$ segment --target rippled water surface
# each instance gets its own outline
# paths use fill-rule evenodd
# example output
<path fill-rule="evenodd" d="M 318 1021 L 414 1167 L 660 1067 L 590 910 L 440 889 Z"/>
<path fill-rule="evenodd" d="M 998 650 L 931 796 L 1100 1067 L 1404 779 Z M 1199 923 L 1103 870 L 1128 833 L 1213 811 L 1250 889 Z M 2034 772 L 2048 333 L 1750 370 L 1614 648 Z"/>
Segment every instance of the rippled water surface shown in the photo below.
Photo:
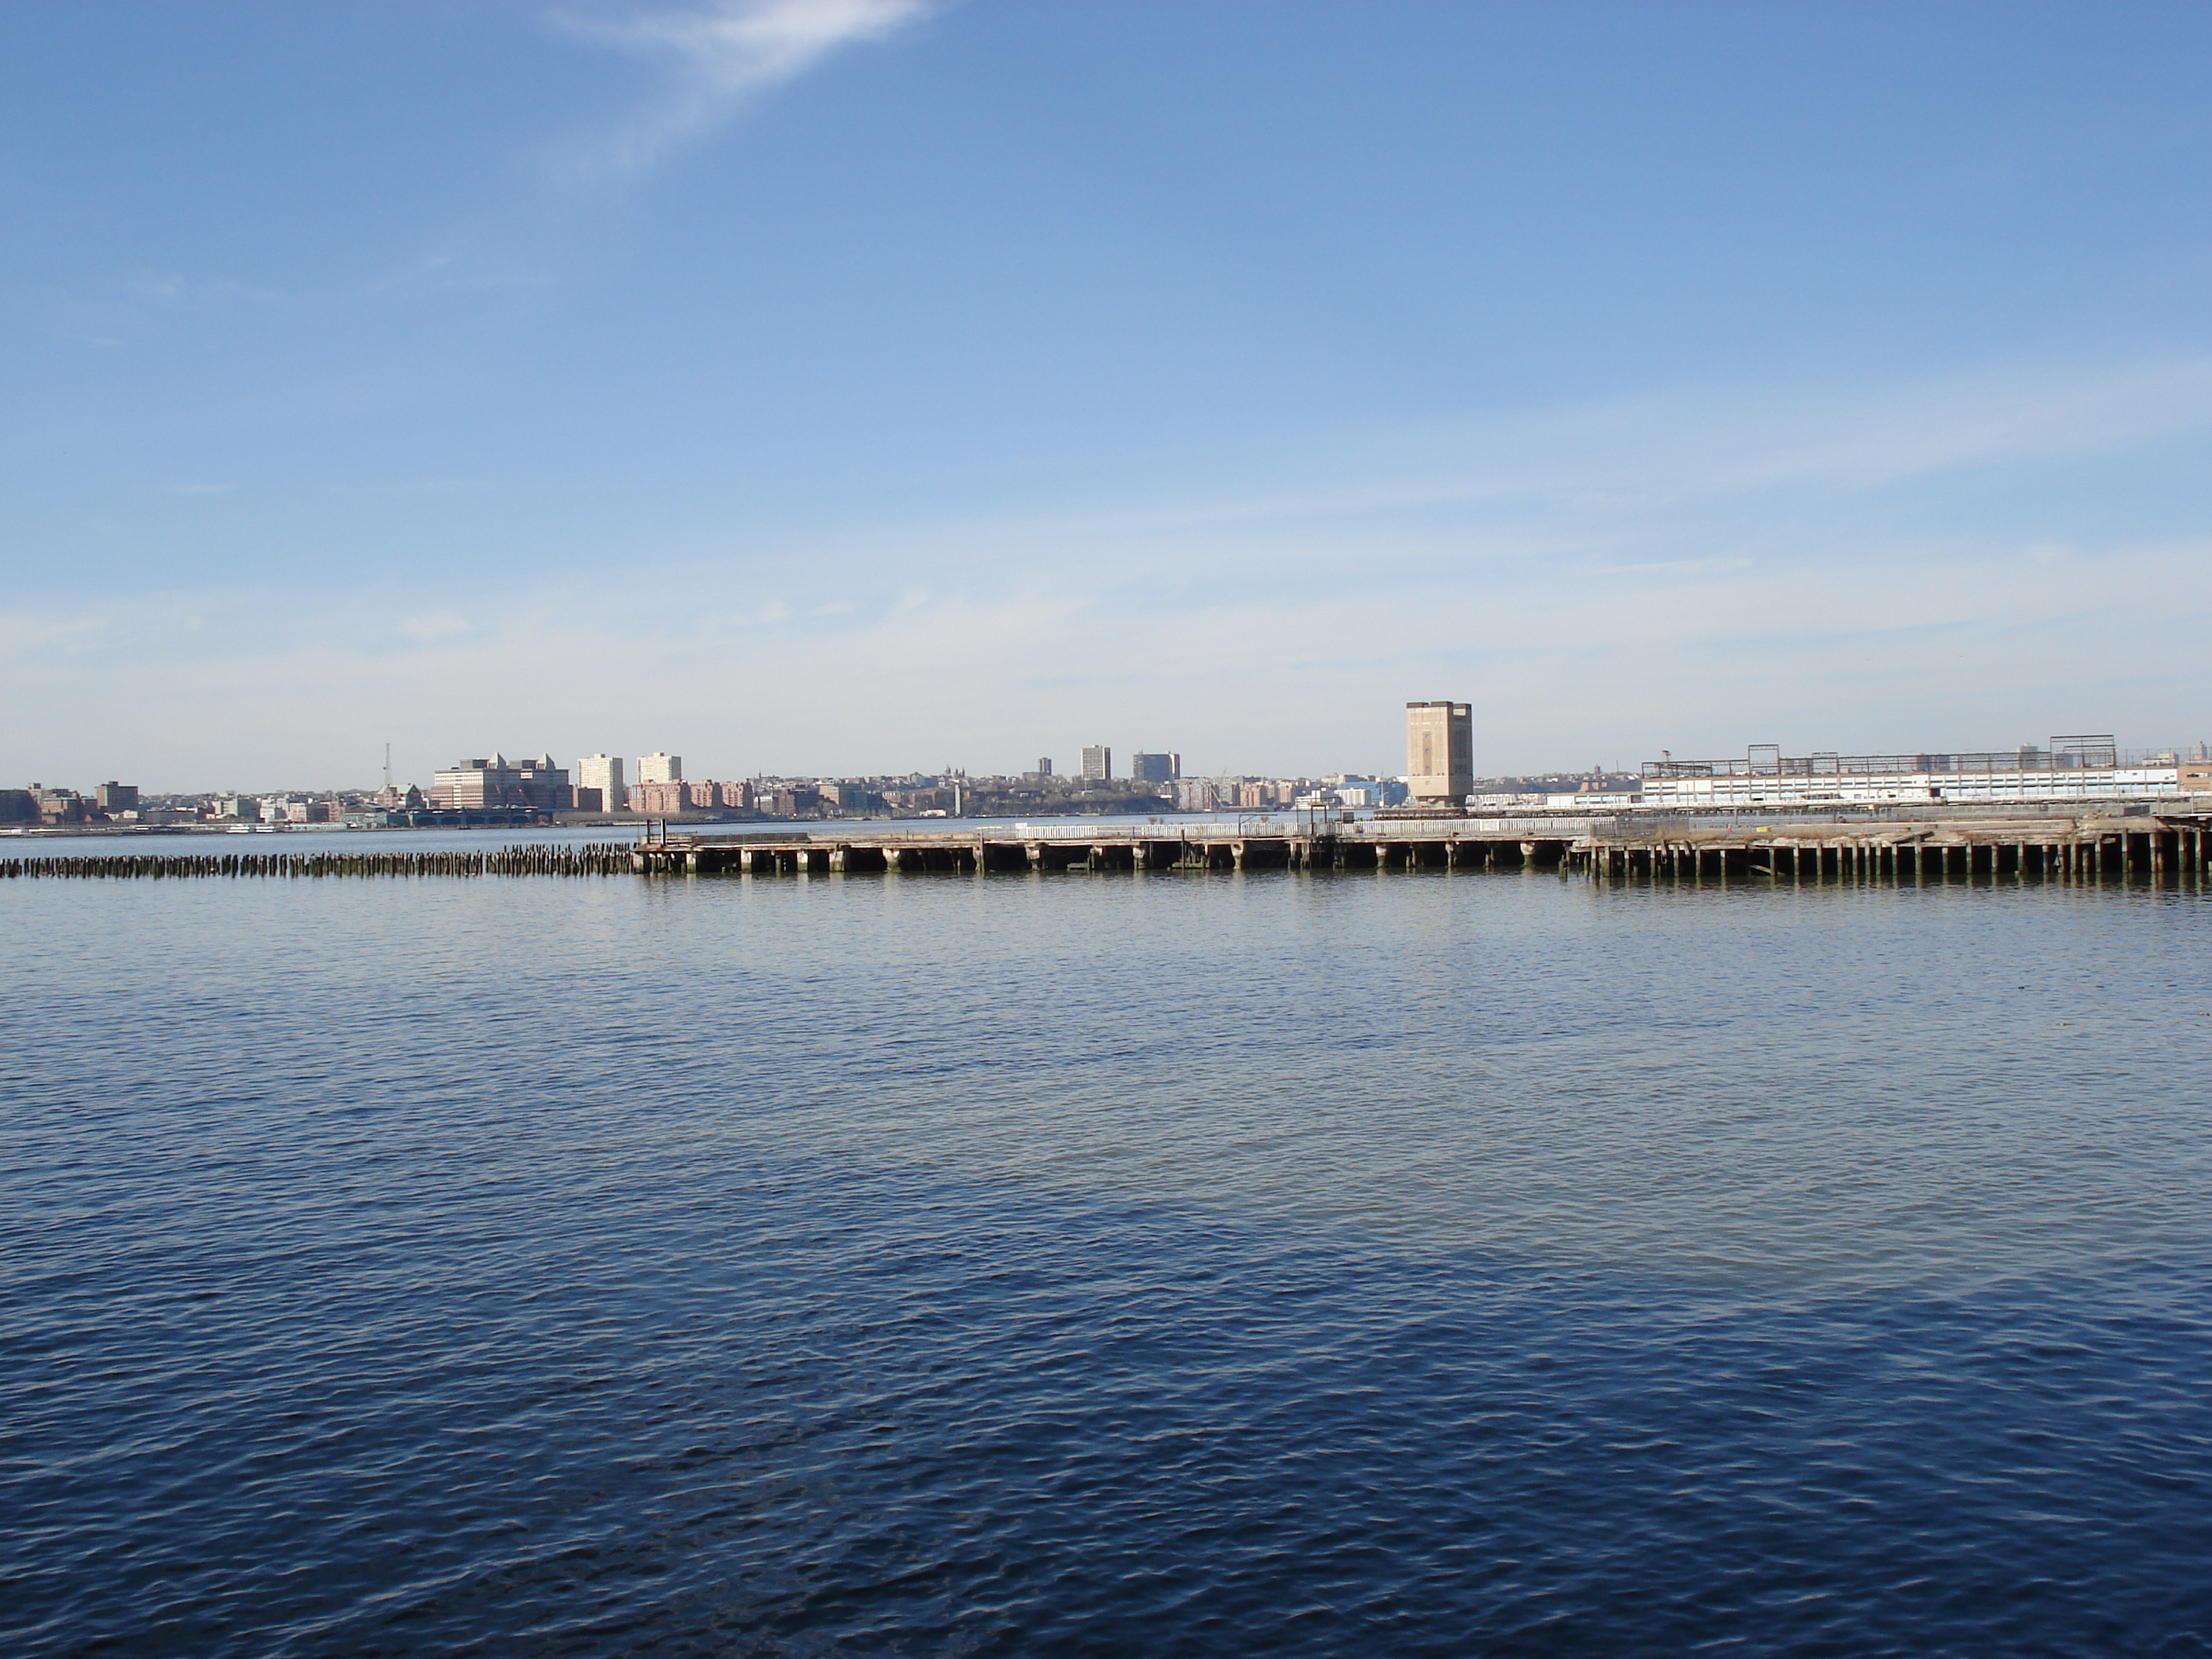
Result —
<path fill-rule="evenodd" d="M 0 1649 L 13 1654 L 2196 1654 L 2212 1647 L 2212 1195 L 2208 900 L 2148 886 L 1675 890 L 1522 874 L 6 883 L 0 1028 Z"/>

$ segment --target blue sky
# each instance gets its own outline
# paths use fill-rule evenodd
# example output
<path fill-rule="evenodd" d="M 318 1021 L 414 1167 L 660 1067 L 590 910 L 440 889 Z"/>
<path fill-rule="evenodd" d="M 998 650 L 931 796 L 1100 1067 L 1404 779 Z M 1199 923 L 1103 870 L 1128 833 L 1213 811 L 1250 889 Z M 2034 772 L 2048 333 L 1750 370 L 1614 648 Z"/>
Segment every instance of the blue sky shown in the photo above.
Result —
<path fill-rule="evenodd" d="M 759 3 L 54 3 L 0 9 L 0 678 L 8 780 L 252 788 L 373 782 L 387 739 L 411 778 L 464 753 L 678 750 L 694 775 L 1020 768 L 1091 742 L 1181 750 L 1192 771 L 1397 770 L 1407 698 L 1473 700 L 1484 772 L 1741 750 L 2002 746 L 2084 729 L 2162 744 L 2212 733 L 2204 644 L 2212 615 L 2211 9 L 2195 5 L 1355 5 L 770 0 Z"/>

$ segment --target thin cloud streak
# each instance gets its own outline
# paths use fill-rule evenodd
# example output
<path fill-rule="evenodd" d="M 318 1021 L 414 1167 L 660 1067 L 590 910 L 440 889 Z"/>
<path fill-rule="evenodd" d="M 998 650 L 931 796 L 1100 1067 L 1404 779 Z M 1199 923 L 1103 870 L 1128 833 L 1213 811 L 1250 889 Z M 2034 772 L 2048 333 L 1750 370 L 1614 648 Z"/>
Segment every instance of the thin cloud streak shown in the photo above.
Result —
<path fill-rule="evenodd" d="M 1358 520 L 1369 516 L 1470 508 L 1582 520 L 1710 508 L 1716 502 L 1798 489 L 1833 501 L 1963 472 L 2094 459 L 2212 429 L 2212 357 L 2187 356 L 2118 366 L 2009 368 L 1877 388 L 1692 389 L 1382 432 L 1353 442 L 1332 438 L 1330 459 L 1295 458 L 1304 481 L 1285 487 L 1186 493 L 1069 512 L 986 514 L 904 527 L 914 544 L 973 545 L 979 537 L 1014 546 L 1043 538 L 1073 540 Z"/>
<path fill-rule="evenodd" d="M 562 15 L 562 25 L 581 38 L 668 64 L 672 76 L 665 94 L 615 134 L 599 161 L 604 171 L 630 173 L 649 168 L 678 146 L 711 132 L 754 97 L 794 79 L 845 46 L 882 40 L 929 14 L 928 0 L 718 0 L 713 4 L 635 12 L 616 18 L 574 11 Z"/>

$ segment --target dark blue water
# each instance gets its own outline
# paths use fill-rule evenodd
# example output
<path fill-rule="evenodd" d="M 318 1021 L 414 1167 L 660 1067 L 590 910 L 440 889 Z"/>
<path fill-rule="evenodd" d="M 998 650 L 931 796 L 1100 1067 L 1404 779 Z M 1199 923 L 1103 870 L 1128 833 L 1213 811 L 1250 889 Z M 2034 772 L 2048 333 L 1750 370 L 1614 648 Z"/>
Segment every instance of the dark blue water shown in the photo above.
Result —
<path fill-rule="evenodd" d="M 0 1649 L 12 1654 L 2201 1654 L 2212 1644 L 2211 914 L 2197 893 L 2147 889 L 1601 890 L 1542 875 L 1371 876 L 6 884 L 0 1012 Z"/>

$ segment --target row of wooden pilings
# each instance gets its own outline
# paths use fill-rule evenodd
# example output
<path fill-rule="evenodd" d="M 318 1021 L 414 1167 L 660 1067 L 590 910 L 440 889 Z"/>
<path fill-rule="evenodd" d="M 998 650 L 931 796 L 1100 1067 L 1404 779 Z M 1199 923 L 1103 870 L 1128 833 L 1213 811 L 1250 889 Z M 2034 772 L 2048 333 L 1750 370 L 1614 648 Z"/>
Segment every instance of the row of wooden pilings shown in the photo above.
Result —
<path fill-rule="evenodd" d="M 0 860 L 0 878 L 161 879 L 232 878 L 319 878 L 355 877 L 602 876 L 629 873 L 634 869 L 629 842 L 568 846 L 525 845 L 483 851 L 253 853 L 213 854 L 123 854 L 21 858 Z"/>
<path fill-rule="evenodd" d="M 1835 837 L 1820 840 L 1778 839 L 1725 843 L 1672 840 L 1577 842 L 1570 854 L 1572 865 L 1598 876 L 1692 879 L 1763 877 L 1790 881 L 1931 881 L 1984 875 L 2090 880 L 2112 876 L 2203 874 L 2205 833 L 2201 826 L 2159 823 L 2139 828 L 2102 829 L 2042 839 Z"/>

